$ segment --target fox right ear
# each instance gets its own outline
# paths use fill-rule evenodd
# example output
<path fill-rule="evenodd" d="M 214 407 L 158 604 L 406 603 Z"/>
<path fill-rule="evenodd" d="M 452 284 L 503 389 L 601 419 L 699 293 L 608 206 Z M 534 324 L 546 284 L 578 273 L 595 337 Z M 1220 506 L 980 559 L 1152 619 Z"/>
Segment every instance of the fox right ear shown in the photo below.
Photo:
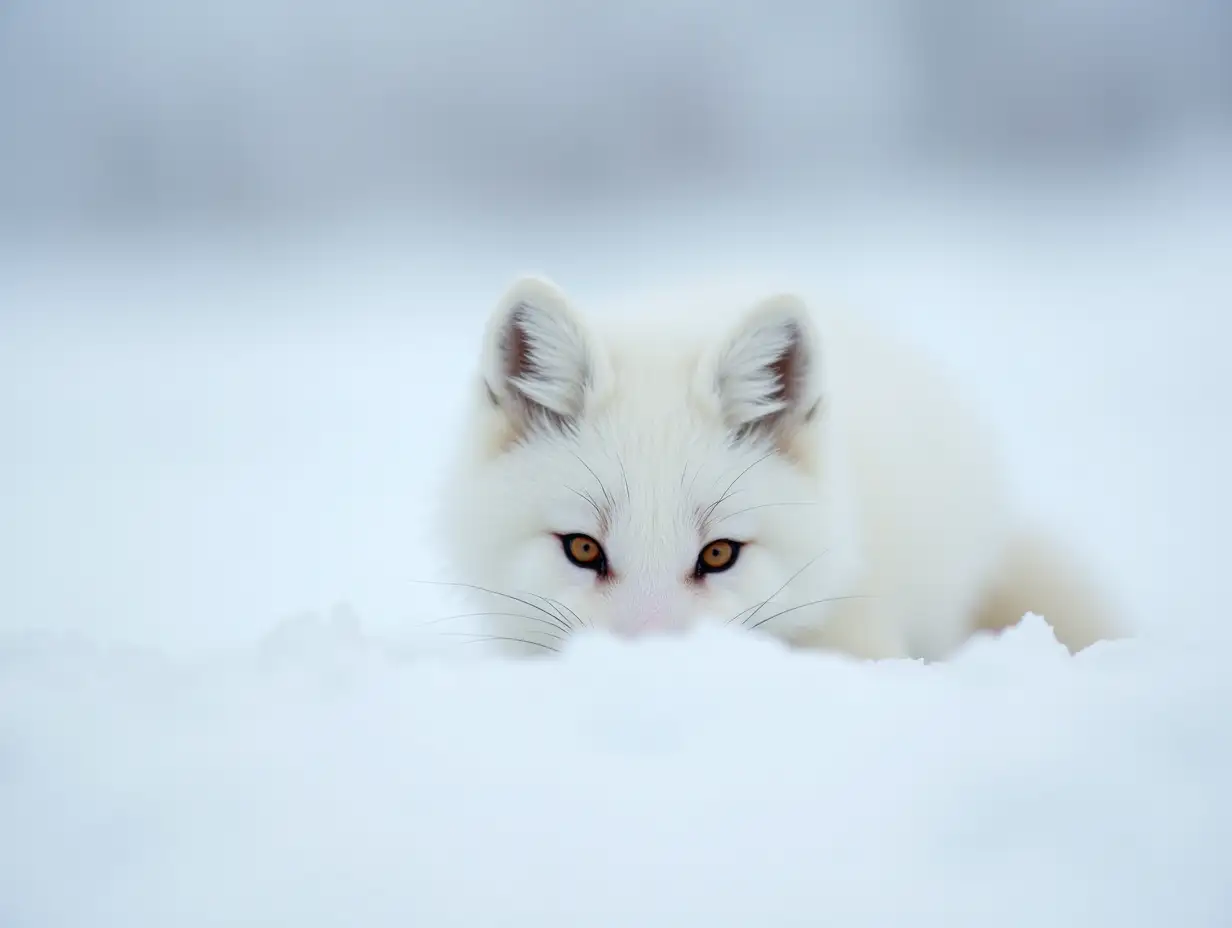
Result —
<path fill-rule="evenodd" d="M 800 430 L 813 420 L 821 404 L 820 352 L 809 312 L 802 299 L 790 294 L 768 296 L 749 310 L 732 331 L 717 346 L 702 370 L 718 399 L 724 421 L 736 436 L 759 435 L 770 437 L 783 450 L 791 446 Z"/>
<path fill-rule="evenodd" d="M 549 281 L 536 277 L 524 277 L 515 282 L 504 294 L 490 318 L 485 335 L 482 368 L 489 399 L 506 415 L 518 435 L 538 427 L 567 428 L 581 416 L 589 390 L 593 387 L 597 354 L 581 321 L 571 309 L 563 293 Z"/>

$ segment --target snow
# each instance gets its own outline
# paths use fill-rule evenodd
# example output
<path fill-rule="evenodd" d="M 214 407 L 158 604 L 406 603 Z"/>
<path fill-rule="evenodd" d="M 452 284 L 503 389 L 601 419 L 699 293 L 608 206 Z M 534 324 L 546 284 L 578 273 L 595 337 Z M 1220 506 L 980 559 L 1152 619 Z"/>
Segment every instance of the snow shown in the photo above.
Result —
<path fill-rule="evenodd" d="M 289 925 L 1151 925 L 1222 926 L 1231 923 L 1232 685 L 1223 662 L 1232 639 L 1223 587 L 1232 449 L 1227 433 L 1231 185 L 1206 179 L 1106 195 L 1089 189 L 990 202 L 949 192 L 867 207 L 603 217 L 559 231 L 552 217 L 478 229 L 372 224 L 280 240 L 124 242 L 0 248 L 0 580 L 0 923 L 4 928 Z M 583 297 L 608 290 L 616 279 L 751 257 L 762 271 L 830 291 L 896 326 L 960 376 L 1003 427 L 1026 508 L 1065 530 L 1109 585 L 1142 634 L 1069 657 L 1035 616 L 1001 639 L 977 641 L 949 665 L 860 664 L 720 631 L 635 646 L 583 636 L 558 660 L 503 664 L 431 621 L 464 610 L 438 586 L 429 519 L 459 385 L 469 372 L 477 327 L 495 291 L 520 269 L 547 270 Z"/>
<path fill-rule="evenodd" d="M 868 667 L 837 658 L 794 655 L 748 637 L 716 632 L 634 648 L 600 638 L 577 640 L 562 660 L 510 666 L 487 661 L 416 660 L 342 622 L 303 626 L 257 654 L 182 663 L 90 649 L 29 648 L 4 656 L 0 717 L 6 747 L 0 796 L 0 920 L 6 925 L 546 925 L 1096 925 L 1227 924 L 1232 815 L 1225 793 L 1232 771 L 1226 712 L 1232 685 L 1218 658 L 1130 644 L 1100 646 L 1072 660 L 1033 616 L 1003 640 L 977 642 L 948 668 L 899 661 Z"/>

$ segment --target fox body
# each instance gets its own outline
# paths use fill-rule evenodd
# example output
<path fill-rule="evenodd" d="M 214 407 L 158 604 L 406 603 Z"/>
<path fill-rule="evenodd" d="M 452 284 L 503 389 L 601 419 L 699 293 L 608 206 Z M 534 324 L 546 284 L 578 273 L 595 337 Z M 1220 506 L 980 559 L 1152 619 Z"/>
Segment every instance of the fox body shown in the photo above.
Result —
<path fill-rule="evenodd" d="M 441 529 L 455 577 L 478 595 L 489 636 L 518 653 L 550 652 L 582 626 L 629 636 L 685 630 L 700 622 L 717 621 L 779 637 L 793 646 L 829 649 L 867 658 L 944 658 L 978 629 L 1004 629 L 1030 611 L 1045 616 L 1062 642 L 1074 651 L 1111 632 L 1100 598 L 1073 561 L 1045 537 L 1024 531 L 1014 517 L 995 437 L 955 388 L 925 361 L 860 319 L 819 308 L 790 293 L 742 293 L 734 287 L 630 298 L 601 312 L 582 311 L 552 281 L 525 276 L 506 290 L 488 319 L 457 453 L 441 502 Z"/>

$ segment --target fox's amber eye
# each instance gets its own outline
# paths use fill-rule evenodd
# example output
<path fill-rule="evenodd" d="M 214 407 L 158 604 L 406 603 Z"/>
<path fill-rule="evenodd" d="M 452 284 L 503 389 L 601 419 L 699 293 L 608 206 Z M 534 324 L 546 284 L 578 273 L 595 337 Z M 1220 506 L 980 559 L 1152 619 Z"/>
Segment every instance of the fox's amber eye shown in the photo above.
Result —
<path fill-rule="evenodd" d="M 583 534 L 571 534 L 561 536 L 562 547 L 566 556 L 574 565 L 601 573 L 606 573 L 606 559 L 602 546 L 593 537 Z"/>
<path fill-rule="evenodd" d="M 699 555 L 696 566 L 696 572 L 699 576 L 704 574 L 721 572 L 729 569 L 735 564 L 742 546 L 740 542 L 724 539 L 711 542 L 704 547 Z"/>

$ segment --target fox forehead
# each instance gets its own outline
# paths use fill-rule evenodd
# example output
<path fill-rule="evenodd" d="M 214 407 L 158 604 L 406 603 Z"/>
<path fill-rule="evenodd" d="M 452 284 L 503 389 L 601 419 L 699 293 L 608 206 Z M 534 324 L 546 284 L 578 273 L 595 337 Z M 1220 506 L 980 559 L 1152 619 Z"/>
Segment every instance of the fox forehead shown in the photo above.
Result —
<path fill-rule="evenodd" d="M 603 338 L 602 344 L 611 362 L 610 389 L 592 397 L 571 435 L 555 439 L 553 453 L 565 452 L 561 462 L 572 483 L 564 491 L 591 511 L 599 529 L 617 545 L 626 540 L 643 548 L 659 548 L 687 538 L 691 547 L 708 538 L 731 496 L 751 492 L 744 479 L 751 464 L 769 454 L 768 446 L 754 441 L 736 442 L 711 399 L 710 385 L 697 383 L 699 349 L 696 342 L 674 342 L 662 338 L 639 341 L 627 328 Z M 740 475 L 741 488 L 728 486 Z"/>
<path fill-rule="evenodd" d="M 621 417 L 600 416 L 595 422 L 582 422 L 573 436 L 548 439 L 542 448 L 528 448 L 527 471 L 540 474 L 541 504 L 553 532 L 586 531 L 603 541 L 611 557 L 638 558 L 657 565 L 695 557 L 697 546 L 710 539 L 756 492 L 756 466 L 770 453 L 754 444 L 735 445 L 720 431 L 668 416 L 629 423 Z"/>

